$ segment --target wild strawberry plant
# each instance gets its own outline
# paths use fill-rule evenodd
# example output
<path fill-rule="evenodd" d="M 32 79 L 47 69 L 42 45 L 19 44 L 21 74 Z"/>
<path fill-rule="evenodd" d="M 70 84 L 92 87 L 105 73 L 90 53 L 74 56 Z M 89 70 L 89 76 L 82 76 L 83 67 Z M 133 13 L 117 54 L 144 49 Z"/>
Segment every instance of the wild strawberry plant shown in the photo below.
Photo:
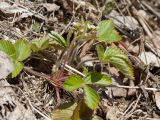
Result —
<path fill-rule="evenodd" d="M 95 110 L 98 106 L 100 100 L 99 96 L 92 86 L 96 85 L 101 86 L 106 86 L 112 84 L 112 80 L 111 76 L 93 71 L 91 72 L 86 72 L 84 76 L 80 76 L 75 74 L 64 77 L 64 65 L 70 61 L 74 55 L 75 48 L 77 47 L 79 43 L 86 41 L 93 41 L 98 42 L 96 49 L 97 55 L 101 64 L 105 65 L 109 64 L 113 66 L 119 70 L 123 74 L 127 77 L 133 79 L 133 69 L 127 55 L 119 48 L 114 45 L 110 45 L 121 40 L 121 37 L 115 29 L 114 27 L 113 20 L 108 20 L 100 21 L 97 27 L 96 27 L 89 22 L 84 21 L 74 24 L 72 28 L 68 32 L 67 38 L 65 39 L 59 34 L 55 32 L 52 32 L 49 34 L 49 38 L 35 39 L 30 43 L 24 40 L 17 40 L 14 44 L 8 41 L 2 40 L 0 42 L 0 51 L 2 51 L 9 55 L 14 64 L 14 68 L 12 72 L 12 77 L 16 77 L 20 73 L 23 68 L 24 64 L 24 60 L 31 56 L 31 53 L 40 51 L 45 49 L 51 46 L 55 48 L 60 50 L 61 52 L 60 56 L 64 59 L 60 62 L 63 62 L 60 72 L 59 70 L 56 75 L 53 74 L 55 71 L 51 74 L 57 77 L 51 77 L 51 78 L 57 86 L 61 86 L 67 91 L 71 92 L 77 89 L 83 89 L 84 97 L 80 101 L 76 107 L 74 107 L 74 111 L 72 114 L 72 118 L 77 119 L 81 118 L 81 114 L 84 113 L 84 109 L 91 110 Z M 73 36 L 73 40 L 71 40 L 71 36 Z"/>
<path fill-rule="evenodd" d="M 121 37 L 116 30 L 115 31 L 114 25 L 112 20 L 104 20 L 99 23 L 97 27 L 92 30 L 90 30 L 91 24 L 86 22 L 85 24 L 80 23 L 75 27 L 78 27 L 78 29 L 74 34 L 76 38 L 76 40 L 91 40 L 98 41 L 99 43 L 96 47 L 97 52 L 98 56 L 99 59 L 102 64 L 111 64 L 127 77 L 133 79 L 133 69 L 128 57 L 120 48 L 116 47 L 112 47 L 111 45 L 113 42 L 117 42 L 121 40 Z M 87 108 L 94 110 L 98 107 L 98 105 L 100 98 L 96 91 L 90 86 L 99 85 L 106 86 L 112 84 L 112 80 L 111 76 L 102 74 L 97 72 L 87 72 L 84 77 L 82 77 L 78 75 L 71 75 L 67 78 L 63 84 L 63 88 L 68 91 L 71 92 L 77 89 L 82 88 L 84 92 L 84 97 L 82 100 L 87 106 L 87 107 L 85 106 L 86 110 Z M 104 44 L 108 44 L 107 48 L 103 48 Z M 80 119 L 82 116 L 79 115 L 76 119 Z M 72 119 L 73 117 L 76 112 L 73 112 Z M 79 112 L 83 112 L 80 109 Z"/>
<path fill-rule="evenodd" d="M 128 56 L 124 53 L 117 47 L 111 47 L 109 44 L 108 48 L 105 49 L 102 45 L 104 43 L 110 44 L 117 41 L 121 40 L 121 38 L 117 31 L 114 29 L 114 25 L 112 20 L 106 20 L 102 21 L 98 24 L 96 32 L 96 38 L 94 38 L 95 41 L 99 41 L 100 42 L 97 46 L 96 48 L 98 56 L 99 59 L 102 64 L 106 64 L 110 63 L 111 64 L 121 72 L 128 77 L 133 78 L 133 71 L 132 66 L 129 61 Z M 71 92 L 72 91 L 79 88 L 83 88 L 84 92 L 84 100 L 88 107 L 92 109 L 96 109 L 98 106 L 99 101 L 99 97 L 97 93 L 89 86 L 92 85 L 101 85 L 106 86 L 111 84 L 112 82 L 112 80 L 110 76 L 108 75 L 104 75 L 100 73 L 94 72 L 90 72 L 92 73 L 88 73 L 85 77 L 81 77 L 77 75 L 73 75 L 69 76 L 67 80 L 64 82 L 63 86 L 66 90 Z"/>

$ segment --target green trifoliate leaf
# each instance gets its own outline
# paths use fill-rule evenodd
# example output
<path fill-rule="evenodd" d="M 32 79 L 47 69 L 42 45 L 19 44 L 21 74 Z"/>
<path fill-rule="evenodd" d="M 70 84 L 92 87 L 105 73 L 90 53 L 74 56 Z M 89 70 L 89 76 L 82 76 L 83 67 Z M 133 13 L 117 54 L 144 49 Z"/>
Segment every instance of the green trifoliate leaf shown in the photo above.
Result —
<path fill-rule="evenodd" d="M 108 85 L 112 84 L 112 80 L 109 76 L 100 74 L 101 73 L 94 72 L 93 73 L 89 73 L 85 78 L 85 83 L 87 84 L 91 84 L 104 85 Z"/>
<path fill-rule="evenodd" d="M 66 48 L 67 46 L 67 42 L 61 35 L 56 32 L 52 31 L 49 35 L 49 37 L 52 39 L 48 42 L 51 44 L 55 44 L 53 43 L 58 44 L 62 47 Z"/>
<path fill-rule="evenodd" d="M 14 60 L 16 59 L 16 54 L 14 46 L 10 41 L 2 40 L 0 40 L 0 51 L 2 51 L 8 55 L 8 56 Z"/>
<path fill-rule="evenodd" d="M 30 46 L 25 40 L 17 40 L 14 46 L 15 46 L 16 54 L 16 60 L 18 61 L 22 61 L 29 57 L 31 55 L 31 51 Z"/>
<path fill-rule="evenodd" d="M 73 75 L 69 76 L 67 80 L 66 79 L 63 85 L 63 88 L 68 91 L 72 91 L 79 88 L 80 87 L 84 84 L 84 81 L 80 76 L 76 75 Z"/>
<path fill-rule="evenodd" d="M 24 66 L 22 62 L 15 61 L 14 64 L 14 68 L 12 72 L 12 78 L 16 77 L 22 70 Z"/>
<path fill-rule="evenodd" d="M 109 42 L 107 43 L 115 42 L 119 41 L 121 38 L 118 33 L 118 32 L 115 31 L 114 26 L 113 20 L 109 19 L 111 20 L 105 20 L 100 22 L 97 29 L 97 37 L 99 41 L 104 42 Z"/>
<path fill-rule="evenodd" d="M 99 101 L 99 97 L 95 90 L 94 90 L 90 87 L 88 85 L 84 85 L 84 96 L 85 102 L 89 108 L 94 109 L 96 109 L 98 106 Z"/>

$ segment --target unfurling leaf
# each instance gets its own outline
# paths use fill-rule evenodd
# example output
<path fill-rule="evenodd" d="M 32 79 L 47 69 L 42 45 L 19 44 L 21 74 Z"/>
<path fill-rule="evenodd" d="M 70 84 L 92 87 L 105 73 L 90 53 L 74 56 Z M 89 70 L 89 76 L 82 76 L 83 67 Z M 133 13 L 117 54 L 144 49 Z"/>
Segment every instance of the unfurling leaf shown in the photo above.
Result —
<path fill-rule="evenodd" d="M 94 109 L 96 109 L 98 106 L 99 101 L 99 97 L 95 90 L 94 90 L 90 87 L 88 85 L 84 85 L 84 96 L 85 102 L 89 108 Z"/>
<path fill-rule="evenodd" d="M 67 80 L 66 79 L 63 85 L 63 88 L 66 90 L 71 92 L 72 91 L 79 88 L 80 87 L 84 84 L 84 81 L 80 76 L 76 75 L 73 75 L 69 76 Z"/>
<path fill-rule="evenodd" d="M 51 38 L 49 42 L 51 44 L 55 44 L 53 43 L 60 45 L 62 47 L 66 48 L 67 46 L 67 42 L 61 35 L 56 32 L 54 32 L 52 31 L 49 35 L 50 39 Z"/>
<path fill-rule="evenodd" d="M 100 42 L 109 42 L 107 43 L 115 42 L 119 41 L 121 38 L 118 33 L 114 28 L 114 25 L 113 20 L 109 19 L 111 20 L 105 20 L 100 22 L 97 29 L 97 37 Z"/>
<path fill-rule="evenodd" d="M 109 76 L 100 74 L 101 73 L 93 72 L 91 73 L 89 73 L 85 78 L 85 83 L 88 84 L 104 85 L 108 85 L 112 84 L 112 80 Z"/>

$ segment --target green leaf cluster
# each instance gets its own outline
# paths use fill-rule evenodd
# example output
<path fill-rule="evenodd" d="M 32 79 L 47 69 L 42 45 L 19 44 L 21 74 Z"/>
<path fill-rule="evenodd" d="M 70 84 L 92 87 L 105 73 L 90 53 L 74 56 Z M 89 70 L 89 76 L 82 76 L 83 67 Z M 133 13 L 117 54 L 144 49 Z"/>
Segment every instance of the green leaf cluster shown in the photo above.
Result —
<path fill-rule="evenodd" d="M 127 55 L 122 52 L 119 48 L 115 47 L 108 47 L 105 51 L 102 45 L 98 45 L 97 47 L 97 51 L 98 55 L 99 58 L 103 65 L 104 64 L 109 63 L 111 64 L 125 75 L 128 77 L 133 79 L 133 69 L 131 63 L 130 63 Z M 114 26 L 113 20 L 111 19 L 102 21 L 98 24 L 97 33 L 97 37 L 98 41 L 103 42 L 110 43 L 114 42 L 118 42 L 120 39 L 121 41 L 121 37 L 115 29 Z"/>
<path fill-rule="evenodd" d="M 123 51 L 116 47 L 108 47 L 106 50 L 101 44 L 102 43 L 108 43 L 117 42 L 122 39 L 121 38 L 121 37 L 115 29 L 114 27 L 113 20 L 112 19 L 108 20 L 105 20 L 100 22 L 97 27 L 96 36 L 88 33 L 92 32 L 88 29 L 87 25 L 90 25 L 86 23 L 88 22 L 84 22 L 85 28 L 81 23 L 77 24 L 76 23 L 77 30 L 75 33 L 76 39 L 81 39 L 88 36 L 84 36 L 87 35 L 92 35 L 87 37 L 94 39 L 92 40 L 98 40 L 100 43 L 100 45 L 97 45 L 97 49 L 98 57 L 101 63 L 104 64 L 111 64 L 121 72 L 125 75 L 130 78 L 133 78 L 133 69 L 128 57 Z M 104 86 L 109 85 L 112 83 L 111 77 L 107 75 L 103 75 L 99 73 L 96 72 L 88 73 L 88 70 L 84 69 L 85 71 L 86 76 L 84 77 L 83 78 L 77 75 L 73 75 L 69 76 L 67 80 L 64 82 L 63 87 L 66 90 L 70 92 L 79 88 L 83 88 L 84 92 L 84 101 L 87 106 L 91 109 L 96 109 L 98 105 L 100 99 L 97 93 L 96 92 L 90 85 L 100 85 Z M 84 33 L 85 30 L 85 35 L 81 35 L 81 34 L 78 36 L 77 33 L 83 33 Z M 94 31 L 95 33 L 95 28 Z M 85 39 L 88 40 L 87 38 Z"/>
<path fill-rule="evenodd" d="M 22 61 L 23 61 L 29 57 L 31 53 L 31 51 L 29 43 L 26 41 L 21 39 L 19 40 L 18 40 L 14 43 L 16 44 L 11 43 L 10 41 L 2 40 L 0 42 L 0 51 L 2 51 L 6 53 L 11 59 L 14 64 L 14 68 L 12 72 L 12 78 L 17 76 L 21 71 L 22 70 L 24 65 Z"/>
<path fill-rule="evenodd" d="M 25 60 L 31 55 L 32 51 L 35 52 L 37 52 L 43 50 L 51 46 L 55 40 L 59 45 L 63 47 L 67 47 L 67 43 L 63 37 L 57 33 L 55 32 L 51 32 L 51 35 L 50 35 L 52 39 L 44 38 L 37 39 L 33 39 L 31 43 L 30 43 L 27 41 L 22 39 L 16 40 L 15 44 L 14 44 L 9 41 L 4 40 L 0 40 L 0 51 L 2 51 L 6 53 L 12 60 L 14 64 L 14 70 L 12 72 L 12 78 L 16 77 L 21 71 L 22 70 L 24 66 L 23 61 Z"/>
<path fill-rule="evenodd" d="M 89 85 L 110 85 L 112 82 L 111 78 L 109 76 L 100 74 L 101 73 L 94 72 L 92 73 L 88 73 L 88 75 L 87 76 L 83 78 L 77 75 L 72 75 L 68 77 L 68 79 L 64 82 L 63 87 L 66 90 L 71 92 L 72 91 L 82 87 L 84 90 L 84 98 L 85 102 L 89 108 L 94 109 L 96 109 L 98 106 L 99 101 L 99 97 L 95 90 L 90 87 Z"/>

